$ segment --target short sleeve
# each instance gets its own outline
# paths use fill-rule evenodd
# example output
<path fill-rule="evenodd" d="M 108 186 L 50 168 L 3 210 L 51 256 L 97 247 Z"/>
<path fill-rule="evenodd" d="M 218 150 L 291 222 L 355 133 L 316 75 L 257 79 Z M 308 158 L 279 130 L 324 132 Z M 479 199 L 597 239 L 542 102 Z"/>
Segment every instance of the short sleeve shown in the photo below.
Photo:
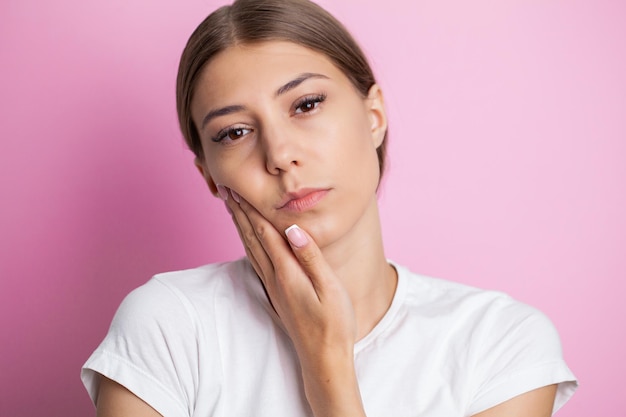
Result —
<path fill-rule="evenodd" d="M 184 417 L 192 414 L 198 375 L 198 345 L 197 324 L 190 308 L 176 292 L 162 283 L 158 279 L 154 279 L 130 293 L 123 301 L 115 315 L 107 335 L 102 343 L 86 362 L 81 373 L 82 380 L 91 398 L 95 403 L 99 386 L 99 373 L 124 386 L 163 415 L 175 417 Z"/>
<path fill-rule="evenodd" d="M 469 415 L 473 415 L 524 393 L 548 385 L 559 384 L 553 410 L 553 414 L 572 396 L 577 387 L 576 378 L 567 366 L 563 358 L 560 340 L 557 331 L 549 319 L 544 314 L 533 308 L 504 297 L 496 303 L 488 314 L 487 324 L 482 330 L 480 347 L 475 358 L 476 376 L 474 383 L 475 391 L 469 409 Z"/>

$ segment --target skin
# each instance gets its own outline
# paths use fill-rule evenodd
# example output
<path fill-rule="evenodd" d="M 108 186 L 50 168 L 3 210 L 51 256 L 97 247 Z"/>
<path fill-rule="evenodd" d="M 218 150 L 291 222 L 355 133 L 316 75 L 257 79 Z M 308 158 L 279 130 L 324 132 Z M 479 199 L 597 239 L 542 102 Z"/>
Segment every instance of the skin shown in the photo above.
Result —
<path fill-rule="evenodd" d="M 365 416 L 354 367 L 353 348 L 356 341 L 367 335 L 388 309 L 395 291 L 397 276 L 384 257 L 376 194 L 379 179 L 376 150 L 383 140 L 387 125 L 381 90 L 375 84 L 364 98 L 339 69 L 323 55 L 295 44 L 284 42 L 268 42 L 252 45 L 236 45 L 218 54 L 204 69 L 192 103 L 192 116 L 201 136 L 205 158 L 195 162 L 213 194 L 224 199 L 251 262 L 265 287 L 271 302 L 293 342 L 301 364 L 306 396 L 315 417 Z M 103 377 L 97 402 L 99 417 L 160 415 L 123 387 Z M 481 413 L 477 417 L 550 416 L 557 387 L 548 386 L 521 395 Z M 300 227 L 295 233 L 285 234 L 285 229 L 294 224 Z"/>

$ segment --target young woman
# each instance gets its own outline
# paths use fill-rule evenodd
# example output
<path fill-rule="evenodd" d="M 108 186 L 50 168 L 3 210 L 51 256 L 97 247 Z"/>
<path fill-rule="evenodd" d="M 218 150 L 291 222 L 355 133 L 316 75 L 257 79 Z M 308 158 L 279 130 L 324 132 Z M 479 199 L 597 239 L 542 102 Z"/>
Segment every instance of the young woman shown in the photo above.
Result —
<path fill-rule="evenodd" d="M 387 124 L 382 93 L 361 50 L 339 22 L 308 0 L 239 0 L 212 13 L 193 33 L 181 58 L 177 88 L 177 105 L 182 132 L 196 157 L 196 164 L 213 194 L 223 199 L 243 242 L 248 257 L 237 261 L 159 275 L 130 294 L 120 306 L 108 335 L 83 368 L 83 380 L 98 409 L 98 416 L 395 416 L 483 416 L 551 416 L 572 394 L 577 383 L 562 358 L 558 336 L 549 321 L 539 312 L 504 295 L 417 275 L 387 260 L 383 251 L 376 193 L 383 170 Z"/>

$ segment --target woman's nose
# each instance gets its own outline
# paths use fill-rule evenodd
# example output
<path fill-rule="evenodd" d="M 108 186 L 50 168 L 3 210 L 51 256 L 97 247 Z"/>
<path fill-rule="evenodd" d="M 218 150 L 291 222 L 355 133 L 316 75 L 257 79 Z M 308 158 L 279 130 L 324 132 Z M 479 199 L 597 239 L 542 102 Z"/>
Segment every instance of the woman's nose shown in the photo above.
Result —
<path fill-rule="evenodd" d="M 265 132 L 263 139 L 263 145 L 265 153 L 266 169 L 270 174 L 275 175 L 285 172 L 301 164 L 301 151 L 298 146 L 297 139 L 293 135 L 289 135 L 286 131 L 278 132 L 274 130 L 271 132 Z"/>

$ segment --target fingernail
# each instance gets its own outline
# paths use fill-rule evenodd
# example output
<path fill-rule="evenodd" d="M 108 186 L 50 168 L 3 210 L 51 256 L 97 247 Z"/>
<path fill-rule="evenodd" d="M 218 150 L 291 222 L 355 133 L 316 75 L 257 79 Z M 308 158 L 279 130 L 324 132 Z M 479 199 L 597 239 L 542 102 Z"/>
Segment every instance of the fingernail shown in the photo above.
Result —
<path fill-rule="evenodd" d="M 294 246 L 299 248 L 305 246 L 308 242 L 308 238 L 298 226 L 295 224 L 285 229 L 285 233 L 290 243 Z"/>
<path fill-rule="evenodd" d="M 240 197 L 235 191 L 231 189 L 230 191 L 231 191 L 232 196 L 234 200 L 238 203 L 240 202 Z"/>
<path fill-rule="evenodd" d="M 218 184 L 217 186 L 217 190 L 219 195 L 222 200 L 226 201 L 228 198 L 228 192 L 226 188 L 226 187 L 223 186 Z"/>
<path fill-rule="evenodd" d="M 231 215 L 233 214 L 233 212 L 227 204 L 225 202 L 225 207 L 228 213 Z"/>

